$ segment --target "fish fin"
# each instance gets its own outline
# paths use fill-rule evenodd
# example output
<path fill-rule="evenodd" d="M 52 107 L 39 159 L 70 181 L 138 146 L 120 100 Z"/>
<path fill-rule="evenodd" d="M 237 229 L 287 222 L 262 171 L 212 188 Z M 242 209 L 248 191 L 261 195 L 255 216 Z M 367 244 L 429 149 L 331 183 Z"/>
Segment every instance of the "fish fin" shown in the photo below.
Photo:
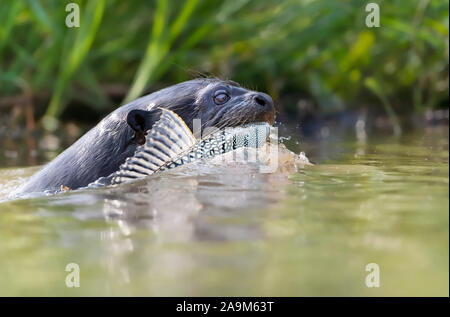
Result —
<path fill-rule="evenodd" d="M 112 184 L 117 184 L 145 177 L 152 174 L 158 170 L 163 169 L 166 164 L 177 158 L 183 153 L 191 148 L 197 141 L 190 129 L 180 117 L 172 111 L 161 107 L 161 115 L 159 121 L 156 122 L 148 133 L 144 144 L 138 147 L 134 155 L 126 160 L 115 174 L 112 180 Z"/>

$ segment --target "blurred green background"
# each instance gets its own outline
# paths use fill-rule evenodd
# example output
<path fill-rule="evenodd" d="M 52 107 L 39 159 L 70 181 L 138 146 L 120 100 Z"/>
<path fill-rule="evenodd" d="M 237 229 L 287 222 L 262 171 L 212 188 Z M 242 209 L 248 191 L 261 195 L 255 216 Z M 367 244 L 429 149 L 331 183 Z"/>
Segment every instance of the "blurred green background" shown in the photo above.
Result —
<path fill-rule="evenodd" d="M 368 28 L 365 24 L 367 13 L 364 6 L 371 1 L 246 0 L 218 1 L 214 0 L 130 1 L 107 0 L 71 1 L 47 0 L 0 0 L 0 113 L 9 111 L 12 105 L 28 105 L 28 115 L 51 127 L 57 122 L 54 118 L 72 119 L 93 123 L 119 105 L 162 87 L 200 76 L 215 76 L 234 80 L 247 87 L 264 91 L 272 95 L 281 113 L 298 112 L 298 100 L 308 100 L 314 112 L 324 114 L 367 107 L 388 114 L 394 124 L 400 115 L 423 112 L 428 109 L 448 108 L 449 48 L 449 9 L 447 1 L 375 1 L 380 7 L 380 28 Z M 80 28 L 66 28 L 66 5 L 71 2 L 80 4 Z"/>

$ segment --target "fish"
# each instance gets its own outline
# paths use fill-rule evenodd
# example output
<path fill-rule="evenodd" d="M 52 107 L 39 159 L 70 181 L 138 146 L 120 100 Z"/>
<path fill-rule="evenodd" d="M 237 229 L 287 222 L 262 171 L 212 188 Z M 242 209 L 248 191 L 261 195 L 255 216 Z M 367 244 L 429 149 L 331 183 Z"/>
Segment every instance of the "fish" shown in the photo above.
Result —
<path fill-rule="evenodd" d="M 259 148 L 264 145 L 270 132 L 270 125 L 266 122 L 255 122 L 219 130 L 197 139 L 183 120 L 175 112 L 161 107 L 161 119 L 147 132 L 145 143 L 137 148 L 133 156 L 126 159 L 117 171 L 106 177 L 102 177 L 87 186 L 88 188 L 122 184 L 144 178 L 163 171 L 202 160 L 213 158 L 240 148 Z"/>

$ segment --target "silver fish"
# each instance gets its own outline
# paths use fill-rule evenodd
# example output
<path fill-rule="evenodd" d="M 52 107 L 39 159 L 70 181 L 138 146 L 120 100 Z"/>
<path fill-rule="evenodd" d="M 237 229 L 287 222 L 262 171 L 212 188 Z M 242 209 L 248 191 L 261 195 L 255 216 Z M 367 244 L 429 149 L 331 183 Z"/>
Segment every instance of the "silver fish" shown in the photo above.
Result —
<path fill-rule="evenodd" d="M 265 122 L 258 122 L 221 130 L 202 139 L 197 140 L 185 123 L 178 115 L 167 109 L 162 109 L 161 118 L 147 134 L 145 144 L 138 147 L 134 155 L 126 160 L 121 166 L 119 170 L 88 185 L 88 187 L 100 187 L 119 184 L 143 178 L 162 171 L 204 159 L 209 159 L 242 147 L 259 148 L 265 144 L 270 131 L 270 125 Z"/>

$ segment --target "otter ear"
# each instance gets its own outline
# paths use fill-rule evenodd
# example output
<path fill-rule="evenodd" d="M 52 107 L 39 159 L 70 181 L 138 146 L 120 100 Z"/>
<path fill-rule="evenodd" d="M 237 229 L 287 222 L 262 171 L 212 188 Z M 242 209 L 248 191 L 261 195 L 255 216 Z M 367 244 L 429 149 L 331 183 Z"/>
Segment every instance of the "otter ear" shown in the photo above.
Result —
<path fill-rule="evenodd" d="M 128 114 L 126 120 L 128 124 L 133 130 L 135 134 L 134 138 L 136 139 L 137 143 L 141 145 L 145 143 L 145 136 L 148 130 L 150 130 L 154 124 L 158 121 L 161 115 L 161 109 L 156 109 L 148 111 L 144 110 L 131 110 Z"/>

